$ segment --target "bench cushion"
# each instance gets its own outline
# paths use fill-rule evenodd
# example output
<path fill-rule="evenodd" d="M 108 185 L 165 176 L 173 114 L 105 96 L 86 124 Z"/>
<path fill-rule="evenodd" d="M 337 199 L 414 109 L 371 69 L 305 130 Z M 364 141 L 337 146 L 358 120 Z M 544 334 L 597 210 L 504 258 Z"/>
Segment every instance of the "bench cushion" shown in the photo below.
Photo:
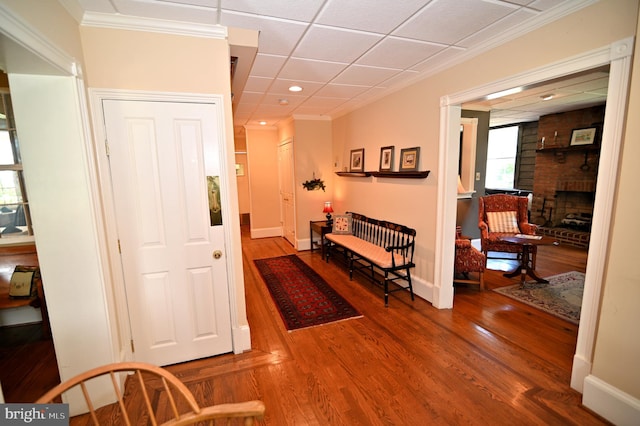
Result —
<path fill-rule="evenodd" d="M 394 257 L 396 266 L 405 265 L 406 261 L 402 254 L 387 252 L 384 248 L 361 239 L 353 235 L 346 235 L 329 233 L 325 235 L 325 238 L 363 257 L 383 269 L 388 269 L 393 267 L 392 256 Z"/>

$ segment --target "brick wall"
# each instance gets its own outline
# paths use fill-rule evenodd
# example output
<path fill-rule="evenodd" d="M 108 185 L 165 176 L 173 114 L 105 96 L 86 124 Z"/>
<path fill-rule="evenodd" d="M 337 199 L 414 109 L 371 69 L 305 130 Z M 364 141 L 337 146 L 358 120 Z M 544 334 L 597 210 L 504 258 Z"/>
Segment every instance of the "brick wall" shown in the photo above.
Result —
<path fill-rule="evenodd" d="M 605 105 L 540 117 L 538 124 L 536 157 L 535 164 L 532 210 L 532 218 L 541 215 L 551 220 L 553 226 L 558 226 L 567 213 L 592 213 L 599 158 L 599 145 L 605 108 Z M 597 127 L 595 144 L 576 147 L 569 147 L 572 130 L 587 127 Z M 543 137 L 545 141 L 543 148 L 541 142 Z M 542 209 L 544 200 L 544 211 Z"/>

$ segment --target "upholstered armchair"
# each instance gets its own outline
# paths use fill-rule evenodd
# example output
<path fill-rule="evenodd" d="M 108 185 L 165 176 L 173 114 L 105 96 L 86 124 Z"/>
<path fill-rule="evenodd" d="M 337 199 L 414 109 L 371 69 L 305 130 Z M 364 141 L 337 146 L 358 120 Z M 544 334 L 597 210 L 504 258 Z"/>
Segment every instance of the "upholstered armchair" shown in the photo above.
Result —
<path fill-rule="evenodd" d="M 521 234 L 535 235 L 537 226 L 528 222 L 528 197 L 502 194 L 496 194 L 479 198 L 479 220 L 478 224 L 481 234 L 481 250 L 488 259 L 488 251 L 514 253 L 519 256 L 523 253 L 521 245 L 500 241 L 501 237 L 510 235 Z M 531 246 L 531 268 L 535 270 L 537 246 Z"/>
<path fill-rule="evenodd" d="M 485 255 L 473 247 L 469 239 L 458 238 L 457 235 L 455 243 L 454 283 L 462 283 L 479 284 L 480 290 L 484 290 L 484 273 L 486 266 L 486 259 Z M 478 280 L 471 278 L 470 273 L 477 274 Z"/>

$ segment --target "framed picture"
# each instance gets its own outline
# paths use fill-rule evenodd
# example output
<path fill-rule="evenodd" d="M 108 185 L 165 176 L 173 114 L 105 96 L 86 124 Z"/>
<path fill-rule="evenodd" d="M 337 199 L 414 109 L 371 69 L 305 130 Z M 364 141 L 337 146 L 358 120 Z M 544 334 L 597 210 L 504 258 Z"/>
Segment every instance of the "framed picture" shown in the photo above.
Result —
<path fill-rule="evenodd" d="M 399 171 L 414 171 L 418 170 L 420 147 L 415 147 L 411 148 L 402 149 L 400 158 Z"/>
<path fill-rule="evenodd" d="M 394 158 L 394 146 L 381 147 L 380 158 L 379 171 L 392 171 L 393 164 Z"/>
<path fill-rule="evenodd" d="M 596 127 L 586 128 L 576 129 L 572 130 L 572 133 L 570 142 L 570 146 L 589 145 L 593 144 L 595 141 L 596 131 Z"/>
<path fill-rule="evenodd" d="M 364 172 L 364 148 L 361 149 L 351 150 L 350 161 L 350 172 Z"/>

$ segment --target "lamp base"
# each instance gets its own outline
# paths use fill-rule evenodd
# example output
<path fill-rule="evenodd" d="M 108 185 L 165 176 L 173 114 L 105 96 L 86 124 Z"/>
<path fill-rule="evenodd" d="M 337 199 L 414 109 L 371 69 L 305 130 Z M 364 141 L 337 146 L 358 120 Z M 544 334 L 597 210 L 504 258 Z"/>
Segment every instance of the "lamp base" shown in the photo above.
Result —
<path fill-rule="evenodd" d="M 333 223 L 332 217 L 330 213 L 327 213 L 326 218 L 327 224 L 328 226 L 332 226 L 332 221 Z"/>

